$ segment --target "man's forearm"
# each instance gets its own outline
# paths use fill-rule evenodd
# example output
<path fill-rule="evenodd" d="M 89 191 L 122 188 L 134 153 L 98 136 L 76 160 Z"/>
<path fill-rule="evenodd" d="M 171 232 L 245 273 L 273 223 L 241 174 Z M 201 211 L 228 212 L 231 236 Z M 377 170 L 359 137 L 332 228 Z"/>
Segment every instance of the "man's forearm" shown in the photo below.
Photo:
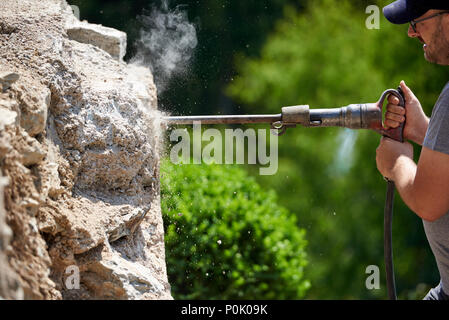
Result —
<path fill-rule="evenodd" d="M 422 216 L 418 199 L 419 199 L 415 182 L 417 167 L 416 163 L 411 159 L 407 157 L 403 156 L 397 160 L 392 172 L 393 172 L 393 178 L 396 187 L 402 199 L 406 204 L 409 208 L 422 218 L 426 218 Z"/>

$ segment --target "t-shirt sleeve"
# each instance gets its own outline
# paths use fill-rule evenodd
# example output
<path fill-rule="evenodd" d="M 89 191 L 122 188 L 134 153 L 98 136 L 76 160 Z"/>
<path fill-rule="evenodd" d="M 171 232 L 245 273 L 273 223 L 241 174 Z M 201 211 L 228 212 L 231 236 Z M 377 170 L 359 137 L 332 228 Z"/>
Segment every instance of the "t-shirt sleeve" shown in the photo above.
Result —
<path fill-rule="evenodd" d="M 444 153 L 449 155 L 449 83 L 444 89 L 439 98 L 433 110 L 430 121 L 428 129 L 424 141 L 422 145 L 432 150 Z"/>

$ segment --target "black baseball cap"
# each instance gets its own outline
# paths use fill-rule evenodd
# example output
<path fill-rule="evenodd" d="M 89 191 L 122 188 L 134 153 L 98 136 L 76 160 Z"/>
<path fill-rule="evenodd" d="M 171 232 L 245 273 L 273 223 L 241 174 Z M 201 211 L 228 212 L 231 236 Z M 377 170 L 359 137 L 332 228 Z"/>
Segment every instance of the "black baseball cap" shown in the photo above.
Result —
<path fill-rule="evenodd" d="M 383 12 L 385 17 L 392 23 L 397 24 L 401 24 L 408 23 L 413 20 L 425 14 L 428 10 L 435 9 L 449 9 L 449 0 L 398 0 L 383 8 Z"/>

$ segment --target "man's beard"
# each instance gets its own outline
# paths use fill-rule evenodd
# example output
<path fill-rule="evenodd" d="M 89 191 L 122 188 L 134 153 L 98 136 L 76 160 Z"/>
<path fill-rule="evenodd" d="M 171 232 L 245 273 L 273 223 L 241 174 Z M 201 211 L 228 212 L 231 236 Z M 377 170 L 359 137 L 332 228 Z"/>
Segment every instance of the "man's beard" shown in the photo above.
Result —
<path fill-rule="evenodd" d="M 427 61 L 438 64 L 443 65 L 449 65 L 449 41 L 443 31 L 443 25 L 440 20 L 437 29 L 432 36 L 432 38 L 427 47 L 424 55 Z"/>

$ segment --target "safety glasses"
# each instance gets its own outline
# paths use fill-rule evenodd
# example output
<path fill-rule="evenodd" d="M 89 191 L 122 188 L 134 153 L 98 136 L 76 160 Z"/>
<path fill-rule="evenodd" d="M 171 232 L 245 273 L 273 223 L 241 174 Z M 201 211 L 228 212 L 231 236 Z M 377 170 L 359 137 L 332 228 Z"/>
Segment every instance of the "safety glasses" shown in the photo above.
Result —
<path fill-rule="evenodd" d="M 416 27 L 417 23 L 424 22 L 422 21 L 428 20 L 441 15 L 449 13 L 449 10 L 445 11 L 443 11 L 427 17 L 417 20 L 412 20 L 410 23 L 414 32 L 416 33 L 417 31 Z"/>

